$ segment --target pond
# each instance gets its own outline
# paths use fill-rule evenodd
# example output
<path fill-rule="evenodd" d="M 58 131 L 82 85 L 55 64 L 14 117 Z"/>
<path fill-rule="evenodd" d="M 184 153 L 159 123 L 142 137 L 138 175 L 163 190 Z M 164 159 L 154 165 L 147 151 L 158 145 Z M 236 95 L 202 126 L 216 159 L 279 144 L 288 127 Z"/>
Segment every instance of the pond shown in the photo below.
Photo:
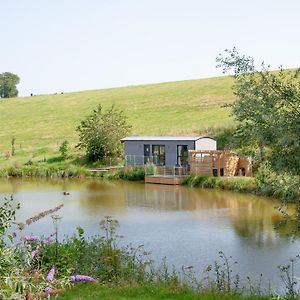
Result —
<path fill-rule="evenodd" d="M 89 236 L 100 233 L 99 222 L 106 216 L 111 216 L 119 221 L 120 225 L 118 233 L 124 236 L 124 243 L 131 243 L 136 246 L 143 244 L 147 250 L 150 250 L 155 261 L 160 262 L 163 257 L 167 257 L 168 264 L 173 265 L 180 271 L 182 265 L 187 266 L 193 265 L 199 274 L 218 257 L 218 252 L 222 251 L 228 256 L 232 256 L 238 263 L 234 269 L 243 277 L 249 276 L 258 279 L 261 272 L 266 281 L 270 279 L 274 285 L 280 285 L 278 265 L 287 263 L 289 258 L 298 255 L 300 242 L 292 240 L 274 229 L 281 216 L 275 207 L 279 203 L 272 199 L 230 192 L 175 186 L 168 186 L 116 181 L 88 180 L 58 180 L 0 179 L 0 201 L 13 194 L 15 202 L 21 202 L 21 208 L 18 212 L 17 219 L 23 222 L 28 218 L 44 210 L 52 208 L 63 203 L 64 207 L 57 213 L 63 218 L 59 222 L 59 234 L 61 239 L 65 235 L 71 236 L 76 230 L 76 226 L 81 226 Z M 25 232 L 30 233 L 48 235 L 54 232 L 52 220 L 49 216 L 25 228 Z M 63 195 L 63 191 L 68 191 L 70 195 Z"/>

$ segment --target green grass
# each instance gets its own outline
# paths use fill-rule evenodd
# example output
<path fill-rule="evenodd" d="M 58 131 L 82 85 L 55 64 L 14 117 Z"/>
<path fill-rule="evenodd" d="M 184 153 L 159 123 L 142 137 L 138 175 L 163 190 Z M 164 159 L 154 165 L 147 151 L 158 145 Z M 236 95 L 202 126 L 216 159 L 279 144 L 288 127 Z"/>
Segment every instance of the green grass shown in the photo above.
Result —
<path fill-rule="evenodd" d="M 218 77 L 206 79 L 175 82 L 129 87 L 88 91 L 53 95 L 47 95 L 0 100 L 0 165 L 7 164 L 6 158 L 2 154 L 11 149 L 11 139 L 15 136 L 16 157 L 8 159 L 10 164 L 15 161 L 21 164 L 25 163 L 29 158 L 40 159 L 57 153 L 60 145 L 65 140 L 69 140 L 71 148 L 79 141 L 75 130 L 81 120 L 100 102 L 105 109 L 114 103 L 117 108 L 122 109 L 128 117 L 128 121 L 133 125 L 133 134 L 144 135 L 193 135 L 204 133 L 209 129 L 227 128 L 233 125 L 233 120 L 230 116 L 230 109 L 221 107 L 226 103 L 231 103 L 234 99 L 231 89 L 232 77 Z"/>
<path fill-rule="evenodd" d="M 220 299 L 227 300 L 241 300 L 245 299 L 250 300 L 258 300 L 271 299 L 271 297 L 262 297 L 256 296 L 250 297 L 246 297 L 235 295 L 204 294 L 196 294 L 190 290 L 166 287 L 155 285 L 133 285 L 123 287 L 119 286 L 110 287 L 106 285 L 94 284 L 79 284 L 74 288 L 69 290 L 61 295 L 58 299 L 82 299 L 87 300 L 91 299 L 116 300 L 124 300 L 128 299 L 147 300 L 161 299 L 168 300 L 216 300 Z"/>
<path fill-rule="evenodd" d="M 252 177 L 216 177 L 197 175 L 192 174 L 185 178 L 182 184 L 187 185 L 192 187 L 211 188 L 215 189 L 230 190 L 241 192 L 249 193 L 253 193 L 257 191 L 256 180 Z"/>

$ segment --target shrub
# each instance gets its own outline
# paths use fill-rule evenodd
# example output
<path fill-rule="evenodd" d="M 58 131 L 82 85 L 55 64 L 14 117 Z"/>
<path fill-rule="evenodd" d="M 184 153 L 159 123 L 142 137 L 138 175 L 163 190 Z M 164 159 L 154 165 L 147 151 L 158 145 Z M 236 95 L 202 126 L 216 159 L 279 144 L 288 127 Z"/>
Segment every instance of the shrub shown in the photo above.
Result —
<path fill-rule="evenodd" d="M 95 161 L 112 158 L 120 157 L 122 153 L 123 147 L 120 140 L 129 133 L 131 126 L 127 124 L 127 120 L 122 111 L 119 111 L 113 106 L 104 113 L 100 104 L 98 107 L 84 120 L 80 124 L 77 128 L 79 135 L 79 142 L 76 147 L 86 150 L 86 154 L 89 161 Z"/>
<path fill-rule="evenodd" d="M 285 202 L 295 202 L 300 200 L 300 176 L 294 176 L 286 172 L 279 174 L 273 171 L 268 163 L 266 163 L 260 167 L 256 175 L 257 193 L 263 195 L 272 196 L 284 201 Z"/>
<path fill-rule="evenodd" d="M 69 148 L 69 143 L 66 139 L 65 141 L 63 141 L 59 148 L 59 150 L 60 154 L 63 159 L 66 159 L 68 154 Z"/>
<path fill-rule="evenodd" d="M 131 181 L 140 181 L 144 180 L 145 176 L 145 168 L 143 167 L 135 167 L 127 171 L 122 171 L 119 178 Z"/>

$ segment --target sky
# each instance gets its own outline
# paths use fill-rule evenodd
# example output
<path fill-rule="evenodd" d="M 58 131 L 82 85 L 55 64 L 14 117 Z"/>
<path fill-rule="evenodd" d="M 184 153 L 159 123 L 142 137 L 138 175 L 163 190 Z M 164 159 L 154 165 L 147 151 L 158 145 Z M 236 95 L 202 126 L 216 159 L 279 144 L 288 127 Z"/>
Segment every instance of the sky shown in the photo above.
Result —
<path fill-rule="evenodd" d="M 121 0 L 0 0 L 0 73 L 8 71 L 19 75 L 21 81 L 18 87 L 20 95 L 59 93 L 113 87 L 210 77 L 222 75 L 221 70 L 216 68 L 215 57 L 228 48 L 236 47 L 240 53 L 252 56 L 258 62 L 264 61 L 274 69 L 281 65 L 286 68 L 300 67 L 300 0 L 294 0 Z"/>

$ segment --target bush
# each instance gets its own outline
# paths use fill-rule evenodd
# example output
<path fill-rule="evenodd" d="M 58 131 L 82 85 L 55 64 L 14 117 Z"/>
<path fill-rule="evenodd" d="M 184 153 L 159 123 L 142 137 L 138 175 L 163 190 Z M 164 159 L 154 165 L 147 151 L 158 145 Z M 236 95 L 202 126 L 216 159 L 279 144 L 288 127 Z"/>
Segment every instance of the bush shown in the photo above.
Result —
<path fill-rule="evenodd" d="M 271 196 L 275 197 L 286 202 L 295 202 L 300 200 L 300 176 L 294 176 L 286 172 L 279 174 L 273 171 L 268 163 L 266 163 L 260 167 L 256 175 L 257 193 L 262 195 Z"/>
<path fill-rule="evenodd" d="M 65 141 L 63 141 L 59 148 L 59 150 L 60 154 L 63 159 L 66 159 L 68 154 L 69 148 L 69 143 L 66 139 Z"/>
<path fill-rule="evenodd" d="M 127 171 L 122 171 L 120 175 L 120 178 L 125 180 L 134 181 L 140 181 L 144 180 L 145 176 L 145 168 L 143 167 L 135 167 Z"/>
<path fill-rule="evenodd" d="M 151 167 L 150 166 L 148 170 L 143 167 L 133 167 L 133 168 L 126 170 L 111 172 L 97 174 L 93 174 L 94 177 L 101 177 L 105 179 L 114 180 L 123 179 L 121 180 L 136 181 L 143 181 L 145 177 L 146 172 L 148 172 L 147 175 L 153 171 L 153 168 Z"/>
<path fill-rule="evenodd" d="M 77 128 L 79 135 L 79 142 L 76 148 L 85 149 L 88 160 L 92 162 L 105 159 L 120 157 L 123 151 L 123 146 L 121 143 L 121 139 L 127 135 L 131 128 L 131 126 L 127 124 L 127 120 L 122 111 L 117 111 L 113 105 L 107 112 L 103 112 L 101 104 L 85 119 L 83 120 Z"/>

